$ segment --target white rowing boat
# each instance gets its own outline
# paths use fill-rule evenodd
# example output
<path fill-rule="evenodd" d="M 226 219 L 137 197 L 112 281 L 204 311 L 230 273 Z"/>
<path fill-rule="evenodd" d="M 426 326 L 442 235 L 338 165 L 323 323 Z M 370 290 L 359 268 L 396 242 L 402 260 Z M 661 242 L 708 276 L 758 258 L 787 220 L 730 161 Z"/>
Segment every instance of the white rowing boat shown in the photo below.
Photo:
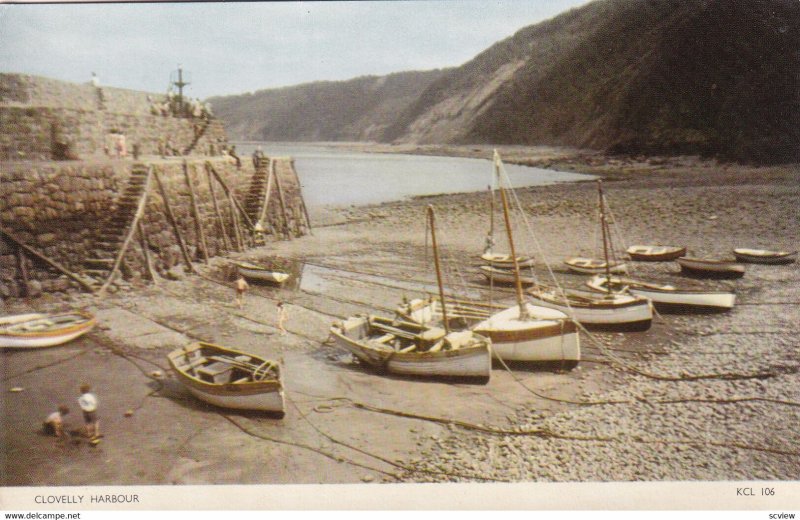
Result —
<path fill-rule="evenodd" d="M 226 408 L 270 412 L 282 417 L 285 412 L 285 402 L 280 367 L 277 362 L 266 359 L 256 355 L 212 344 L 199 342 L 175 350 L 168 354 L 168 360 L 179 381 L 197 398 L 212 405 Z"/>
<path fill-rule="evenodd" d="M 479 257 L 490 266 L 502 269 L 514 269 L 514 260 L 510 254 L 505 254 L 486 252 Z M 520 268 L 525 267 L 530 267 L 534 265 L 534 260 L 529 257 L 517 256 L 517 264 Z"/>
<path fill-rule="evenodd" d="M 0 318 L 0 347 L 7 348 L 36 348 L 56 346 L 75 339 L 89 332 L 96 324 L 96 320 L 93 315 L 83 312 L 69 312 L 57 314 L 25 314 Z"/>
<path fill-rule="evenodd" d="M 573 257 L 565 260 L 565 263 L 570 270 L 584 274 L 597 274 L 609 272 L 615 274 L 622 274 L 627 273 L 627 267 L 625 263 L 621 262 L 606 262 L 605 260 L 580 257 Z"/>
<path fill-rule="evenodd" d="M 510 269 L 499 268 L 487 265 L 485 266 L 480 266 L 479 268 L 483 275 L 488 279 L 490 283 L 511 284 L 516 284 L 516 275 L 513 267 Z M 520 281 L 523 285 L 531 285 L 536 283 L 536 279 L 531 275 L 525 275 L 520 273 L 519 277 Z"/>
<path fill-rule="evenodd" d="M 769 264 L 788 264 L 796 261 L 797 251 L 792 252 L 757 249 L 740 248 L 732 250 L 738 262 Z"/>
<path fill-rule="evenodd" d="M 594 293 L 569 290 L 562 290 L 552 287 L 537 286 L 526 291 L 533 303 L 540 306 L 558 310 L 572 317 L 580 323 L 588 328 L 611 330 L 633 330 L 642 331 L 650 328 L 653 314 L 651 302 L 646 298 L 630 294 L 624 294 L 609 292 L 602 295 Z"/>
<path fill-rule="evenodd" d="M 398 320 L 376 316 L 358 315 L 334 324 L 331 329 L 335 344 L 352 354 L 367 365 L 395 374 L 417 376 L 473 378 L 486 382 L 491 374 L 491 344 L 486 338 L 468 331 L 446 333 L 444 329 Z"/>
<path fill-rule="evenodd" d="M 735 292 L 696 287 L 679 287 L 669 284 L 662 284 L 622 277 L 611 277 L 610 281 L 603 275 L 597 275 L 589 280 L 587 284 L 591 289 L 606 293 L 609 289 L 614 292 L 625 291 L 651 300 L 658 310 L 666 311 L 701 312 L 716 312 L 727 311 L 733 308 L 736 299 Z"/>
<path fill-rule="evenodd" d="M 247 262 L 233 262 L 237 267 L 239 274 L 245 278 L 254 281 L 271 283 L 280 285 L 290 278 L 290 274 L 277 270 L 272 269 Z"/>

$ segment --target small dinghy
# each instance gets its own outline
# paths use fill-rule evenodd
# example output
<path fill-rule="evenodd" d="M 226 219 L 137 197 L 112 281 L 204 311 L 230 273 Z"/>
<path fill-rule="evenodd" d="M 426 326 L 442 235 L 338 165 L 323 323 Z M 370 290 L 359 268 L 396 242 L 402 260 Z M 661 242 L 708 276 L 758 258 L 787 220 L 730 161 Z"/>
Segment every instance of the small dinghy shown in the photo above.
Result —
<path fill-rule="evenodd" d="M 650 328 L 652 320 L 652 307 L 650 301 L 646 298 L 634 295 L 609 292 L 603 295 L 594 293 L 569 290 L 562 291 L 555 287 L 537 286 L 528 290 L 528 294 L 535 305 L 557 310 L 571 316 L 577 321 L 590 329 L 643 331 Z"/>
<path fill-rule="evenodd" d="M 179 381 L 198 399 L 213 405 L 225 408 L 270 412 L 282 417 L 285 412 L 284 394 L 279 363 L 252 354 L 212 344 L 199 342 L 175 350 L 168 354 L 168 360 Z"/>
<path fill-rule="evenodd" d="M 358 315 L 333 324 L 331 331 L 336 344 L 368 365 L 396 374 L 418 376 L 474 378 L 484 382 L 489 380 L 491 372 L 491 344 L 486 338 L 468 331 L 446 333 L 444 329 L 413 323 L 407 321 L 376 316 Z"/>
<path fill-rule="evenodd" d="M 658 262 L 672 261 L 685 255 L 687 251 L 685 247 L 650 245 L 634 245 L 629 247 L 626 251 L 630 258 L 635 261 Z"/>
<path fill-rule="evenodd" d="M 263 282 L 280 285 L 290 278 L 290 274 L 280 271 L 247 262 L 234 262 L 240 275 L 249 280 L 259 282 Z"/>
<path fill-rule="evenodd" d="M 620 274 L 627 273 L 627 267 L 625 263 L 621 262 L 611 262 L 607 264 L 605 260 L 580 257 L 574 257 L 566 259 L 565 263 L 570 270 L 584 274 L 597 274 L 609 272 L 616 274 Z"/>
<path fill-rule="evenodd" d="M 0 347 L 7 348 L 32 348 L 49 347 L 63 344 L 89 332 L 97 324 L 94 316 L 88 313 L 80 312 L 69 312 L 58 314 L 27 314 L 11 316 L 0 318 Z"/>
<path fill-rule="evenodd" d="M 481 255 L 481 260 L 488 263 L 492 267 L 504 269 L 514 269 L 514 262 L 512 256 L 509 254 L 503 254 L 487 252 Z M 525 267 L 530 267 L 534 265 L 534 260 L 529 257 L 517 256 L 517 264 L 520 268 Z"/>
<path fill-rule="evenodd" d="M 491 266 L 480 266 L 479 269 L 491 283 L 510 284 L 516 284 L 516 277 L 513 265 L 510 269 Z M 520 273 L 519 277 L 520 281 L 523 285 L 531 285 L 537 282 L 533 276 Z"/>
<path fill-rule="evenodd" d="M 665 311 L 694 312 L 722 312 L 731 310 L 735 303 L 735 293 L 731 291 L 715 290 L 699 287 L 678 287 L 668 284 L 662 284 L 622 277 L 612 277 L 608 279 L 603 275 L 598 275 L 587 281 L 587 286 L 594 290 L 601 292 L 626 292 L 649 299 L 658 310 Z"/>
<path fill-rule="evenodd" d="M 743 276 L 745 272 L 745 267 L 738 263 L 731 261 L 711 259 L 705 259 L 690 257 L 683 257 L 676 260 L 684 273 L 699 277 L 712 278 L 739 278 Z"/>
<path fill-rule="evenodd" d="M 758 249 L 738 248 L 733 250 L 736 260 L 740 262 L 767 264 L 788 264 L 796 261 L 797 251 L 791 252 L 766 250 Z"/>

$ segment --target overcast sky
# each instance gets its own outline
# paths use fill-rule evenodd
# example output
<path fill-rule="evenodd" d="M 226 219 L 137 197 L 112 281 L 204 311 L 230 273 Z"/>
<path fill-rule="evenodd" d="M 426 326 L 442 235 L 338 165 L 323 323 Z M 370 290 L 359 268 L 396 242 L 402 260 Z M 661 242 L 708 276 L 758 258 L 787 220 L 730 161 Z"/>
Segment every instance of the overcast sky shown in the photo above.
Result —
<path fill-rule="evenodd" d="M 527 26 L 547 19 L 589 0 L 421 0 L 413 1 L 343 2 L 282 2 L 138 4 L 0 5 L 0 71 L 39 75 L 75 82 L 87 82 L 95 71 L 103 85 L 165 93 L 171 73 L 179 64 L 192 75 L 189 96 L 198 97 L 241 93 L 320 80 L 343 80 L 365 75 L 378 75 L 409 70 L 426 70 L 460 65 L 496 42 Z"/>

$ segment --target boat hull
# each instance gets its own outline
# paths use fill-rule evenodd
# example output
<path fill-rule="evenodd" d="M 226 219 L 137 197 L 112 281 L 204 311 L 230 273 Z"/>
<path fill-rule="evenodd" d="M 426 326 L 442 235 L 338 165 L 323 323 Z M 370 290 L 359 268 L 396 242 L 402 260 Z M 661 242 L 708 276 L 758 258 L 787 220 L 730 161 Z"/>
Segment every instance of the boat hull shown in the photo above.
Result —
<path fill-rule="evenodd" d="M 789 264 L 796 261 L 797 252 L 780 252 L 761 250 L 735 249 L 733 252 L 738 262 L 778 265 L 781 264 Z"/>
<path fill-rule="evenodd" d="M 690 258 L 683 257 L 676 260 L 684 273 L 698 277 L 713 278 L 740 278 L 744 276 L 745 272 L 745 268 L 743 265 L 733 262 L 720 261 Z"/>
<path fill-rule="evenodd" d="M 96 324 L 96 320 L 93 316 L 82 313 L 73 313 L 77 316 L 83 317 L 86 321 L 64 327 L 59 329 L 46 331 L 16 332 L 12 331 L 13 326 L 8 328 L 0 329 L 0 347 L 5 348 L 43 348 L 61 345 L 77 338 L 87 333 L 93 329 Z M 34 322 L 44 318 L 38 318 L 33 320 L 14 322 L 18 325 Z M 57 317 L 62 315 L 54 315 Z"/>
<path fill-rule="evenodd" d="M 273 271 L 253 266 L 253 267 L 237 264 L 238 271 L 241 276 L 252 281 L 261 282 L 279 285 L 285 282 L 290 276 L 289 274 L 277 271 Z"/>
<path fill-rule="evenodd" d="M 556 299 L 539 296 L 535 293 L 529 291 L 529 296 L 533 304 L 544 307 L 557 310 L 571 316 L 582 325 L 589 329 L 624 331 L 642 331 L 647 330 L 651 327 L 652 319 L 652 305 L 647 299 L 627 297 L 634 301 L 611 305 L 591 305 L 583 306 L 572 303 L 568 306 Z"/>
<path fill-rule="evenodd" d="M 688 250 L 684 247 L 660 246 L 642 246 L 636 245 L 628 248 L 626 252 L 632 260 L 646 262 L 659 262 L 672 261 L 685 255 Z"/>
<path fill-rule="evenodd" d="M 200 400 L 212 405 L 224 408 L 266 412 L 282 416 L 285 412 L 285 397 L 278 367 L 277 378 L 260 381 L 251 380 L 240 382 L 209 382 L 189 373 L 191 369 L 187 365 L 199 349 L 202 358 L 218 355 L 235 356 L 244 354 L 250 359 L 253 366 L 258 366 L 268 361 L 257 356 L 215 345 L 202 343 L 197 343 L 184 348 L 177 349 L 168 355 L 169 363 L 179 382 L 194 396 Z"/>
<path fill-rule="evenodd" d="M 602 274 L 606 273 L 605 261 L 582 258 L 570 258 L 565 261 L 567 268 L 572 271 L 583 274 Z M 618 263 L 610 266 L 609 271 L 614 274 L 622 274 L 627 273 L 627 266 L 623 263 Z"/>
<path fill-rule="evenodd" d="M 563 313 L 555 310 L 527 304 L 529 314 L 539 319 L 528 321 L 515 320 L 514 316 L 518 316 L 520 309 L 516 306 L 500 312 L 477 325 L 473 331 L 491 340 L 493 356 L 504 361 L 523 362 L 567 362 L 569 366 L 574 366 L 580 359 L 580 342 L 576 324 Z"/>
<path fill-rule="evenodd" d="M 491 374 L 491 348 L 488 342 L 483 342 L 479 345 L 453 350 L 441 350 L 434 352 L 425 351 L 417 352 L 398 352 L 387 348 L 383 349 L 373 347 L 364 338 L 350 337 L 340 327 L 332 327 L 331 331 L 335 345 L 352 354 L 365 364 L 392 374 L 421 377 L 442 377 L 465 378 L 488 381 Z"/>
<path fill-rule="evenodd" d="M 507 269 L 501 269 L 491 266 L 481 266 L 479 268 L 484 276 L 492 283 L 511 284 L 516 284 L 516 279 L 513 268 L 509 270 Z M 532 285 L 535 283 L 535 279 L 531 276 L 520 273 L 520 282 L 524 285 Z"/>
<path fill-rule="evenodd" d="M 724 312 L 734 308 L 736 297 L 735 293 L 726 291 L 685 290 L 668 286 L 659 287 L 654 284 L 645 285 L 634 280 L 612 278 L 612 285 L 615 290 L 626 287 L 628 292 L 637 296 L 649 299 L 658 311 L 673 312 Z M 589 287 L 595 290 L 604 292 L 604 278 L 600 280 L 596 278 L 586 283 Z"/>
<path fill-rule="evenodd" d="M 489 264 L 489 266 L 506 269 L 514 269 L 514 263 L 511 255 L 503 254 L 484 253 L 480 256 L 481 260 Z M 532 258 L 522 257 L 517 257 L 517 266 L 521 268 L 524 267 L 530 267 L 534 265 L 534 261 Z"/>

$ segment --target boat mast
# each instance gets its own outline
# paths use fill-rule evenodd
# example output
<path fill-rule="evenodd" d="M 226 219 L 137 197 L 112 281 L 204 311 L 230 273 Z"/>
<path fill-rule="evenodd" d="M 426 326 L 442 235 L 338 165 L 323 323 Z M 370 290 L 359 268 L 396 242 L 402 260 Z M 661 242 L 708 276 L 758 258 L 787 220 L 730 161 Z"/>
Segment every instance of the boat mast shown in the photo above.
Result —
<path fill-rule="evenodd" d="M 602 180 L 597 180 L 599 197 L 600 219 L 604 253 L 606 277 L 606 288 L 607 292 L 611 293 L 611 277 L 609 260 L 608 249 L 607 228 L 607 224 L 605 216 L 602 184 Z"/>
<path fill-rule="evenodd" d="M 519 266 L 514 244 L 512 230 L 509 216 L 507 199 L 505 193 L 500 177 L 500 157 L 496 149 L 494 152 L 494 163 L 495 173 L 498 179 L 498 187 L 500 192 L 508 238 L 511 256 L 513 261 L 514 269 L 517 300 L 520 311 L 519 320 L 529 319 L 529 317 L 522 290 Z"/>
<path fill-rule="evenodd" d="M 443 323 L 446 334 L 449 334 L 449 328 L 443 287 L 438 250 L 438 246 L 436 238 L 434 210 L 432 205 L 428 205 L 427 211 L 430 224 L 435 267 L 443 317 Z"/>
<path fill-rule="evenodd" d="M 486 240 L 485 249 L 484 253 L 490 253 L 494 245 L 494 216 L 495 218 L 494 195 L 493 190 L 491 185 L 487 186 L 490 196 L 490 227 L 489 234 Z"/>

